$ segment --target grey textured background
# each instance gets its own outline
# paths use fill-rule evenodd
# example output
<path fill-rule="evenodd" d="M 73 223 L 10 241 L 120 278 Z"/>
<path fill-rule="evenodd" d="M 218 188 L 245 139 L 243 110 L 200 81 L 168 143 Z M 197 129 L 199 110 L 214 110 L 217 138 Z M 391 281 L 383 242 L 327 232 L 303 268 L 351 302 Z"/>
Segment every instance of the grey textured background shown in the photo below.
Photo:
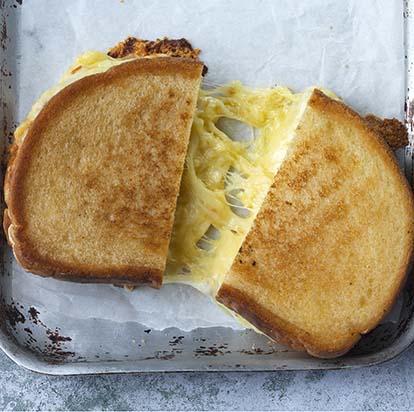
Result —
<path fill-rule="evenodd" d="M 379 366 L 354 370 L 302 372 L 242 373 L 205 373 L 85 376 L 59 377 L 39 375 L 20 368 L 7 358 L 4 354 L 0 353 L 0 410 L 131 410 L 135 409 L 150 410 L 164 409 L 169 410 L 179 409 L 184 410 L 297 410 L 370 410 L 374 409 L 391 410 L 407 410 L 414 409 L 414 345 L 395 360 Z"/>

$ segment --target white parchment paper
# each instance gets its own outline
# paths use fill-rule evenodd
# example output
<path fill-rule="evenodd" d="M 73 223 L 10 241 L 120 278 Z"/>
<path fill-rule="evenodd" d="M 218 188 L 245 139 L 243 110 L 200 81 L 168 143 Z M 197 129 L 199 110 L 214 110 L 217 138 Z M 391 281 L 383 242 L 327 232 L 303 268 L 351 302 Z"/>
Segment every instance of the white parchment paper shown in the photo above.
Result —
<path fill-rule="evenodd" d="M 129 35 L 150 39 L 167 36 L 173 38 L 186 37 L 194 46 L 202 49 L 201 57 L 209 67 L 208 81 L 222 83 L 237 79 L 251 86 L 287 85 L 297 91 L 311 85 L 319 85 L 333 90 L 362 113 L 372 112 L 380 116 L 402 118 L 404 97 L 404 66 L 402 1 L 398 0 L 200 0 L 124 0 L 24 0 L 21 12 L 17 58 L 17 87 L 16 96 L 19 121 L 23 120 L 31 106 L 43 91 L 54 84 L 78 54 L 89 49 L 106 50 Z M 175 326 L 187 331 L 197 327 L 224 326 L 240 328 L 236 322 L 220 309 L 207 297 L 188 286 L 168 285 L 157 291 L 144 287 L 130 293 L 116 287 L 105 285 L 84 285 L 56 281 L 25 274 L 14 262 L 13 267 L 13 288 L 23 297 L 30 298 L 33 304 L 51 311 L 64 313 L 79 318 L 100 318 L 118 321 L 135 321 L 157 329 Z"/>

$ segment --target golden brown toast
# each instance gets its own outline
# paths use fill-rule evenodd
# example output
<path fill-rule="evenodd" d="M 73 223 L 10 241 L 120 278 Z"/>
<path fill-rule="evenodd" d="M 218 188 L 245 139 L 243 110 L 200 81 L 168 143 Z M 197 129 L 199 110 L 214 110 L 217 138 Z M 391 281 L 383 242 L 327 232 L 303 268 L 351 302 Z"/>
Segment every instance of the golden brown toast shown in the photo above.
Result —
<path fill-rule="evenodd" d="M 353 110 L 315 90 L 311 96 L 292 140 L 290 151 L 284 161 L 245 241 L 217 294 L 217 300 L 240 315 L 270 338 L 318 357 L 336 357 L 346 352 L 359 340 L 360 336 L 373 329 L 390 309 L 403 283 L 413 246 L 413 203 L 412 194 L 389 149 L 384 143 Z"/>
<path fill-rule="evenodd" d="M 161 57 L 149 59 L 137 59 L 121 64 L 101 73 L 85 77 L 67 86 L 50 100 L 32 123 L 23 141 L 14 152 L 7 173 L 5 191 L 8 208 L 4 223 L 17 260 L 26 270 L 45 276 L 84 282 L 161 285 L 183 166 L 199 89 L 203 63 L 188 59 Z"/>

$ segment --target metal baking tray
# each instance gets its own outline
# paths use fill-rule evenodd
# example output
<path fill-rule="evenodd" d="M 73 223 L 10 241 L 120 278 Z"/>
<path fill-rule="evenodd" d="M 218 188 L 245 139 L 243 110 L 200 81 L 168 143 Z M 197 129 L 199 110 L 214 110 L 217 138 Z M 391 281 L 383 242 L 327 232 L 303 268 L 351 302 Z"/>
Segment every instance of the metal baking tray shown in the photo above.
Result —
<path fill-rule="evenodd" d="M 34 371 L 55 375 L 168 371 L 239 371 L 350 368 L 376 364 L 393 358 L 406 349 L 414 340 L 414 287 L 411 269 L 404 288 L 398 300 L 392 318 L 388 318 L 374 330 L 362 338 L 356 347 L 346 355 L 336 360 L 320 360 L 287 349 L 250 330 L 239 331 L 224 327 L 200 328 L 187 332 L 174 328 L 157 331 L 135 322 L 126 322 L 115 326 L 110 321 L 94 318 L 83 320 L 72 319 L 70 315 L 58 317 L 53 313 L 39 311 L 28 298 L 20 297 L 13 282 L 12 267 L 13 256 L 3 237 L 1 242 L 0 303 L 0 347 L 15 363 Z M 24 6 L 21 1 L 0 0 L 1 13 L 0 28 L 1 102 L 0 113 L 1 149 L 5 152 L 15 127 L 16 109 L 12 92 L 19 82 L 13 75 L 16 63 L 14 51 L 19 34 L 19 8 Z M 413 15 L 410 1 L 404 1 L 406 52 L 406 121 L 410 134 L 411 144 L 400 156 L 401 165 L 411 181 L 412 174 L 414 87 L 412 74 L 413 58 L 412 50 L 414 35 L 412 24 Z"/>

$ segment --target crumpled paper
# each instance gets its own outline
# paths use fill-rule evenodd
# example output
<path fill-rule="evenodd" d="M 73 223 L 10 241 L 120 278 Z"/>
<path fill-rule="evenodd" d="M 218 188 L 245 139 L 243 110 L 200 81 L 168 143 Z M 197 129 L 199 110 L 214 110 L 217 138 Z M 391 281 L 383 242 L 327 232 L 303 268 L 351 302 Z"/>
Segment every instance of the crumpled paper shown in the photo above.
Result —
<path fill-rule="evenodd" d="M 196 47 L 202 49 L 201 59 L 209 66 L 208 82 L 221 84 L 237 79 L 250 86 L 268 87 L 277 84 L 286 85 L 297 91 L 311 85 L 318 85 L 331 89 L 362 113 L 371 112 L 381 116 L 402 118 L 404 97 L 403 7 L 401 0 L 314 0 L 310 1 L 270 0 L 253 1 L 245 0 L 138 0 L 73 0 L 66 2 L 47 0 L 28 1 L 21 8 L 18 47 L 16 51 L 17 67 L 17 85 L 16 96 L 18 121 L 22 121 L 32 105 L 42 92 L 54 84 L 78 54 L 89 49 L 105 50 L 130 35 L 148 39 L 167 36 L 173 38 L 185 37 Z M 222 326 L 241 328 L 230 316 L 214 304 L 212 300 L 189 286 L 181 285 L 167 285 L 159 291 L 144 287 L 131 292 L 109 285 L 88 285 L 62 282 L 25 274 L 14 261 L 12 282 L 14 296 L 51 312 L 69 314 L 75 318 L 101 318 L 120 322 L 133 321 L 158 329 L 173 327 L 189 330 L 199 327 Z"/>

